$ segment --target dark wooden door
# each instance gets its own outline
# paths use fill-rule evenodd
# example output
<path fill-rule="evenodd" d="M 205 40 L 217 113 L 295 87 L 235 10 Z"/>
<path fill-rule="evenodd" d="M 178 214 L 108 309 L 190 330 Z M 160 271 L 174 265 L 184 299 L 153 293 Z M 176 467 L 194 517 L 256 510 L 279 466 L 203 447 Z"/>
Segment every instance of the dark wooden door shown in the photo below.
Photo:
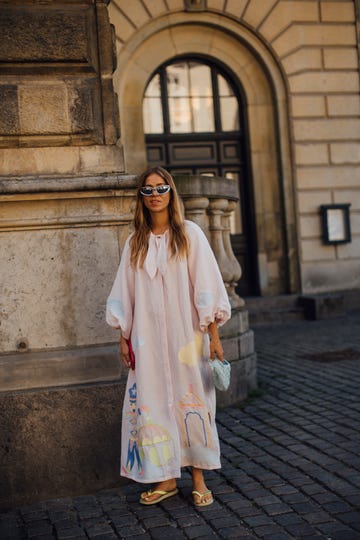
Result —
<path fill-rule="evenodd" d="M 152 77 L 147 86 L 144 97 L 143 112 L 147 157 L 149 165 L 161 165 L 172 173 L 221 176 L 233 179 L 239 186 L 240 199 L 239 204 L 232 217 L 231 230 L 231 237 L 234 253 L 242 266 L 242 276 L 236 292 L 242 296 L 257 294 L 258 286 L 256 267 L 256 245 L 253 222 L 253 208 L 250 181 L 247 171 L 246 138 L 240 97 L 230 79 L 216 66 L 203 60 L 183 58 L 161 66 Z"/>

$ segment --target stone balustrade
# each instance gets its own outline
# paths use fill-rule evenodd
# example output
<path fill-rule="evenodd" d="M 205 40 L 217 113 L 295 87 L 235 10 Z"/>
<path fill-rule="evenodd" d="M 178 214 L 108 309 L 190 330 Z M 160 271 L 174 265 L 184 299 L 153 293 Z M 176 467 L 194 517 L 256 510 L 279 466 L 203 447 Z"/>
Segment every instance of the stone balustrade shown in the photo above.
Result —
<path fill-rule="evenodd" d="M 234 210 L 239 199 L 238 186 L 234 180 L 220 177 L 193 175 L 176 175 L 175 180 L 178 190 L 184 204 L 186 218 L 190 219 L 199 225 L 205 232 L 213 250 L 222 275 L 232 308 L 244 307 L 244 300 L 236 294 L 235 289 L 241 276 L 241 268 L 233 252 L 230 237 L 230 215 Z"/>

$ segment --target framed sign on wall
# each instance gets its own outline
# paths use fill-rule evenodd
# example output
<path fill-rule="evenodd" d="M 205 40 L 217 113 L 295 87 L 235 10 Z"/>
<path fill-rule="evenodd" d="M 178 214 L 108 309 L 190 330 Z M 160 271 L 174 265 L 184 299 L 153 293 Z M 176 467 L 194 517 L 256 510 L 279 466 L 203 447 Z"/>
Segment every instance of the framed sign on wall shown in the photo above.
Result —
<path fill-rule="evenodd" d="M 326 244 L 339 244 L 351 242 L 350 217 L 350 203 L 345 203 L 343 204 L 335 204 L 321 205 L 320 210 L 322 223 L 323 241 Z"/>

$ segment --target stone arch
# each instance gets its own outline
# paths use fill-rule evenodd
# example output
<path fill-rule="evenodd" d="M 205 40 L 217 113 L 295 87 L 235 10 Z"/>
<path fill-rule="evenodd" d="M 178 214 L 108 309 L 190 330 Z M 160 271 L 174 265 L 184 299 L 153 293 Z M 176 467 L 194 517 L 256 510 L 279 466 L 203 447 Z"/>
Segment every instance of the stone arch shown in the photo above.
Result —
<path fill-rule="evenodd" d="M 118 94 L 121 126 L 121 139 L 119 143 L 123 146 L 126 172 L 137 173 L 146 165 L 145 143 L 142 122 L 142 100 L 145 87 L 152 74 L 160 64 L 178 56 L 189 54 L 200 54 L 221 63 L 231 71 L 241 84 L 246 103 L 249 134 L 250 165 L 254 189 L 260 287 L 261 294 L 276 294 L 299 291 L 299 287 L 292 166 L 290 144 L 286 85 L 280 68 L 267 46 L 247 28 L 226 17 L 218 17 L 210 13 L 203 13 L 191 18 L 185 13 L 176 13 L 152 21 L 135 34 L 122 48 L 118 56 L 118 68 L 114 77 L 115 88 Z"/>

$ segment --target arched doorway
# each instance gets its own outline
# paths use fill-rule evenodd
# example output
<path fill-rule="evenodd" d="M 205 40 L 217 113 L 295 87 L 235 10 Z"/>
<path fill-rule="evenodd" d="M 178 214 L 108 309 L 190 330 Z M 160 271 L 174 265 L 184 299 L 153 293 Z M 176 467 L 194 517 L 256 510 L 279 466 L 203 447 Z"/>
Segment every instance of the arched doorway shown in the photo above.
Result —
<path fill-rule="evenodd" d="M 189 56 L 176 58 L 161 65 L 151 76 L 146 87 L 143 100 L 143 119 L 147 157 L 148 163 L 165 167 L 173 173 L 226 177 L 231 179 L 238 184 L 240 200 L 232 217 L 231 228 L 231 237 L 233 250 L 242 268 L 242 276 L 236 291 L 241 297 L 258 293 L 258 284 L 256 264 L 256 244 L 253 207 L 252 187 L 248 166 L 245 108 L 239 89 L 231 75 L 211 60 L 200 57 Z"/>
<path fill-rule="evenodd" d="M 279 63 L 263 41 L 257 38 L 249 28 L 227 18 L 219 18 L 217 14 L 207 13 L 191 14 L 191 25 L 188 20 L 189 14 L 177 12 L 166 17 L 158 18 L 146 27 L 146 32 L 136 33 L 118 53 L 118 67 L 114 77 L 114 84 L 119 97 L 119 107 L 121 127 L 121 137 L 118 143 L 123 147 L 126 172 L 137 174 L 142 172 L 147 163 L 143 119 L 143 101 L 145 88 L 159 66 L 176 58 L 196 56 L 209 59 L 217 65 L 225 66 L 239 87 L 241 80 L 243 102 L 246 106 L 249 160 L 248 169 L 251 175 L 254 195 L 253 218 L 255 222 L 257 244 L 256 262 L 259 278 L 259 294 L 266 296 L 297 292 L 299 288 L 299 276 L 296 215 L 295 208 L 295 187 L 293 175 L 287 89 Z"/>

